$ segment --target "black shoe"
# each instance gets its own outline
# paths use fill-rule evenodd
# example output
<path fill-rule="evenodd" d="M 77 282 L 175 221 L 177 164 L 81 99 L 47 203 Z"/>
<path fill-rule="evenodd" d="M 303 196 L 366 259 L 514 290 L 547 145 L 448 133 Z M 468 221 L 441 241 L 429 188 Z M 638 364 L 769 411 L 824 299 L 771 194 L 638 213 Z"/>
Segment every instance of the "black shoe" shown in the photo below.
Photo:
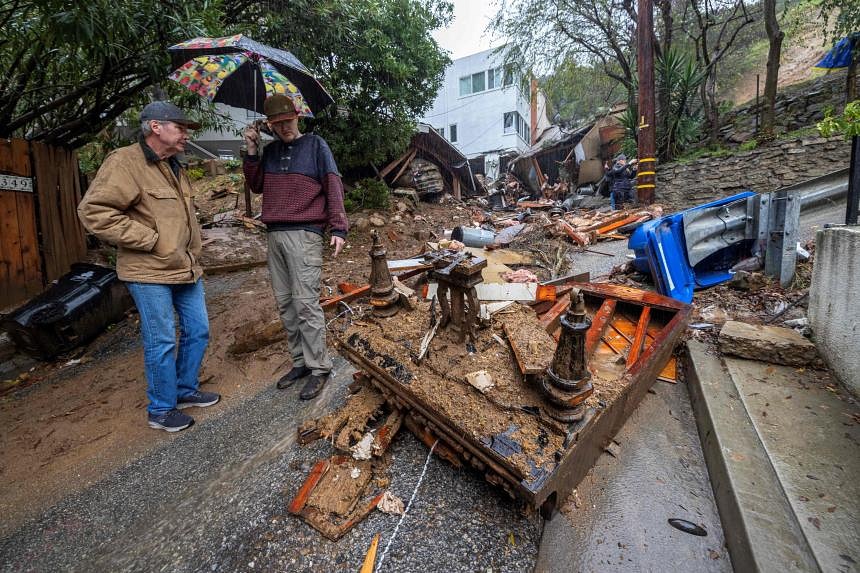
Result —
<path fill-rule="evenodd" d="M 309 400 L 319 395 L 323 388 L 329 377 L 329 372 L 321 375 L 314 375 L 310 376 L 300 393 L 300 398 L 303 400 Z"/>
<path fill-rule="evenodd" d="M 312 371 L 307 367 L 303 365 L 293 367 L 290 371 L 278 380 L 277 385 L 277 389 L 284 389 L 292 386 L 294 382 L 309 375 Z"/>
<path fill-rule="evenodd" d="M 194 423 L 194 418 L 175 409 L 159 415 L 148 414 L 148 424 L 151 428 L 158 429 L 162 429 L 168 432 L 177 432 L 187 428 Z"/>
<path fill-rule="evenodd" d="M 221 397 L 218 393 L 197 391 L 193 393 L 178 399 L 177 404 L 177 409 L 182 409 L 190 407 L 205 407 L 213 405 L 219 402 Z"/>

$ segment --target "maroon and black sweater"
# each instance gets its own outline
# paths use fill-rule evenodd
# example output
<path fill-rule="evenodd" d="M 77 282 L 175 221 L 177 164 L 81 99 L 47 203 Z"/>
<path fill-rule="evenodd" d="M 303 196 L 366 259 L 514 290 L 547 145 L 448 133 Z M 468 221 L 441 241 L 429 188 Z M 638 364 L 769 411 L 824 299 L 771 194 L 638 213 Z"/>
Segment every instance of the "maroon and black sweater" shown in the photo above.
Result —
<path fill-rule="evenodd" d="M 242 167 L 252 192 L 264 194 L 261 219 L 269 230 L 307 230 L 323 235 L 327 227 L 333 235 L 347 238 L 348 222 L 344 207 L 344 194 L 342 182 L 333 156 L 325 140 L 319 136 L 311 133 L 303 135 L 289 144 L 277 139 L 264 147 L 262 159 L 256 155 L 247 156 Z"/>

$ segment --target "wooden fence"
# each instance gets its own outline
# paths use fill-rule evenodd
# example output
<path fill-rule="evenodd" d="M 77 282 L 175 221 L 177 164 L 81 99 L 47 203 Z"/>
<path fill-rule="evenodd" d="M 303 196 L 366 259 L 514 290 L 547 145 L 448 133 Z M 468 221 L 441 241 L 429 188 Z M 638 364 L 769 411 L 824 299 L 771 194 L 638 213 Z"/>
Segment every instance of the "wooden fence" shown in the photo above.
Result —
<path fill-rule="evenodd" d="M 86 253 L 85 233 L 76 215 L 76 208 L 82 196 L 77 157 L 74 151 L 19 139 L 0 140 L 0 309 L 6 308 L 28 299 L 42 291 L 50 282 L 68 272 L 71 263 L 82 260 Z"/>

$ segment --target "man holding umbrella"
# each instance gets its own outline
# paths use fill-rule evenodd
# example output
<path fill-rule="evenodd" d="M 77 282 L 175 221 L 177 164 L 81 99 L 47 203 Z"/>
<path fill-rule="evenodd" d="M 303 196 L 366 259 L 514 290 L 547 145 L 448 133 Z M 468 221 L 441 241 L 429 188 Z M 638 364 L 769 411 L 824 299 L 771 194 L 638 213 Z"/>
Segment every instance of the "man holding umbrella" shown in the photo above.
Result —
<path fill-rule="evenodd" d="M 343 186 L 333 156 L 325 140 L 313 133 L 301 134 L 298 124 L 299 112 L 292 97 L 276 93 L 265 100 L 263 109 L 275 138 L 260 155 L 260 134 L 253 126 L 243 132 L 248 151 L 243 167 L 246 179 L 252 191 L 263 194 L 262 219 L 268 230 L 268 263 L 274 293 L 281 319 L 287 332 L 293 368 L 276 383 L 279 389 L 287 388 L 300 379 L 308 377 L 299 397 L 311 400 L 320 393 L 330 374 L 333 365 L 326 348 L 324 315 L 319 300 L 325 230 L 329 230 L 335 257 L 342 250 L 348 230 L 348 223 L 343 202 Z"/>
<path fill-rule="evenodd" d="M 180 409 L 210 406 L 221 400 L 217 393 L 199 391 L 198 374 L 208 342 L 209 332 L 200 264 L 201 238 L 191 199 L 191 183 L 175 156 L 184 151 L 189 138 L 188 130 L 200 125 L 188 119 L 179 108 L 168 102 L 153 102 L 144 107 L 140 115 L 142 133 L 139 142 L 112 152 L 105 160 L 78 207 L 78 214 L 84 226 L 98 238 L 118 246 L 116 267 L 119 278 L 125 281 L 139 312 L 144 351 L 145 372 L 148 384 L 148 425 L 153 428 L 175 433 L 188 427 L 195 421 Z M 179 344 L 176 339 L 174 309 L 179 318 Z"/>

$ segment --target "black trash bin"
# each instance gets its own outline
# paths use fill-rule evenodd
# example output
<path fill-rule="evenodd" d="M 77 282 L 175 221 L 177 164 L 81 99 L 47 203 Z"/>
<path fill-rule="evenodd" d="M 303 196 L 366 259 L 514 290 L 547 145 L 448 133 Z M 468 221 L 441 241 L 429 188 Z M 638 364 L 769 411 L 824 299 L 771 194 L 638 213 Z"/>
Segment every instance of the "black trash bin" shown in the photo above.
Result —
<path fill-rule="evenodd" d="M 92 340 L 109 325 L 122 319 L 126 310 L 133 306 L 133 300 L 113 269 L 87 263 L 76 263 L 71 266 L 71 271 L 62 277 L 50 288 L 4 318 L 0 324 L 0 329 L 7 331 L 18 349 L 38 359 L 47 360 Z"/>

